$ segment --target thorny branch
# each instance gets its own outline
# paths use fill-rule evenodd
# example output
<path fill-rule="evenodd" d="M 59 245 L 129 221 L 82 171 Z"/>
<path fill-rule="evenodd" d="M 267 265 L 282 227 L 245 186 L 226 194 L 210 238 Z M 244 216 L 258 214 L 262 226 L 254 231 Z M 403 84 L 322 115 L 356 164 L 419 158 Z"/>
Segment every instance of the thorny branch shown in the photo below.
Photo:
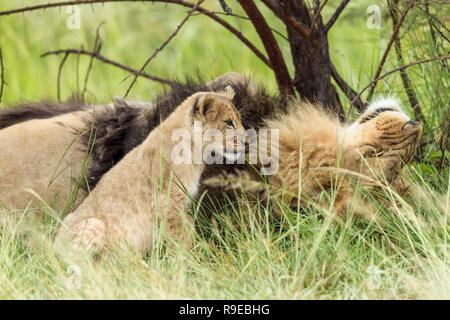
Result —
<path fill-rule="evenodd" d="M 382 57 L 375 74 L 374 79 L 372 82 L 372 86 L 369 92 L 367 100 L 370 100 L 373 94 L 377 84 L 378 80 L 376 80 L 380 75 L 390 50 L 399 31 L 402 24 L 411 8 L 414 6 L 414 2 L 410 2 L 400 18 L 388 43 L 388 44 Z"/>
<path fill-rule="evenodd" d="M 100 29 L 105 22 L 101 22 L 97 28 L 96 31 L 96 36 L 93 47 L 93 52 L 99 54 L 101 49 L 102 43 L 101 44 L 100 33 Z M 93 64 L 94 57 L 92 56 L 91 55 L 88 68 L 86 72 L 82 94 L 83 98 L 87 90 L 87 85 L 89 77 Z"/>
<path fill-rule="evenodd" d="M 416 117 L 421 120 L 422 123 L 425 123 L 425 119 L 413 88 L 409 80 L 408 74 L 403 70 L 401 70 L 400 73 L 404 89 L 408 97 L 408 99 Z M 389 11 L 394 25 L 398 25 L 398 17 L 397 13 L 398 9 L 398 0 L 388 0 Z M 399 65 L 404 65 L 404 62 L 402 52 L 400 39 L 397 33 L 394 38 L 395 51 Z"/>
<path fill-rule="evenodd" d="M 328 0 L 325 0 L 320 6 L 318 10 L 315 13 L 311 24 L 309 33 L 309 37 L 311 37 L 314 35 L 315 25 L 316 25 L 318 20 L 320 16 L 320 14 L 325 5 L 327 4 Z"/>
<path fill-rule="evenodd" d="M 335 22 L 336 22 L 340 15 L 343 11 L 350 0 L 344 0 L 339 6 L 336 10 L 335 12 L 326 24 L 325 27 L 326 31 L 328 32 L 331 28 Z"/>
<path fill-rule="evenodd" d="M 155 50 L 151 57 L 150 56 L 141 68 L 140 67 L 139 73 L 143 72 L 147 65 L 156 57 L 158 53 L 162 51 L 178 33 L 179 31 L 191 16 L 197 8 L 204 0 L 199 0 L 182 21 L 177 27 L 176 29 L 160 47 Z M 136 74 L 133 80 L 127 90 L 124 96 L 124 98 L 126 98 L 134 85 L 136 82 L 138 77 Z"/>
<path fill-rule="evenodd" d="M 229 15 L 233 13 L 232 12 L 231 8 L 229 8 L 225 2 L 225 0 L 219 0 L 219 2 L 221 5 L 221 6 L 225 13 Z"/>
<path fill-rule="evenodd" d="M 5 81 L 4 70 L 3 53 L 1 47 L 0 48 L 0 76 L 1 80 L 0 87 L 0 101 L 1 103 L 2 99 L 4 88 Z"/>
<path fill-rule="evenodd" d="M 61 76 L 63 67 L 69 55 L 69 53 L 65 53 L 65 54 L 59 66 L 57 78 L 57 98 L 60 103 L 61 101 L 60 92 L 61 92 L 60 88 L 62 87 L 60 86 L 61 80 Z"/>
<path fill-rule="evenodd" d="M 316 44 L 315 40 L 310 38 L 309 35 L 309 31 L 307 27 L 301 23 L 296 20 L 293 16 L 286 16 L 283 11 L 283 8 L 276 2 L 272 0 L 262 0 L 263 3 L 282 21 L 287 25 L 294 29 L 295 30 L 303 37 L 314 44 Z"/>
<path fill-rule="evenodd" d="M 104 63 L 109 64 L 124 70 L 134 75 L 136 75 L 167 85 L 172 85 L 173 81 L 157 77 L 144 72 L 139 72 L 139 71 L 109 59 L 103 56 L 96 52 L 92 52 L 82 49 L 65 49 L 61 50 L 51 51 L 45 53 L 40 56 L 45 57 L 50 55 L 67 54 L 65 53 L 80 55 L 84 55 L 96 58 L 98 60 Z"/>
<path fill-rule="evenodd" d="M 290 76 L 283 56 L 274 36 L 262 14 L 252 0 L 238 0 L 240 4 L 251 20 L 265 48 L 270 60 L 270 64 L 275 74 L 279 89 L 281 94 L 286 97 L 289 96 L 294 96 L 294 93 Z"/>
<path fill-rule="evenodd" d="M 400 67 L 394 69 L 373 80 L 365 87 L 361 90 L 358 94 L 351 102 L 350 108 L 349 108 L 348 112 L 350 112 L 352 106 L 358 98 L 360 98 L 363 92 L 364 93 L 368 88 L 372 87 L 374 82 L 381 80 L 386 77 L 396 72 L 404 70 L 412 66 L 429 62 L 438 60 L 442 61 L 448 59 L 450 59 L 450 55 L 446 55 L 448 56 L 443 56 L 435 57 L 423 60 L 416 61 Z"/>
<path fill-rule="evenodd" d="M 224 12 L 211 11 L 213 14 L 218 15 L 224 15 L 240 19 L 248 21 L 252 21 L 246 16 L 240 15 L 232 13 L 229 14 Z M 276 29 L 272 27 L 269 28 L 275 33 L 282 38 L 287 41 L 289 41 L 289 39 L 283 33 Z M 198 15 L 201 13 L 196 13 L 198 14 L 193 14 L 192 16 Z"/>

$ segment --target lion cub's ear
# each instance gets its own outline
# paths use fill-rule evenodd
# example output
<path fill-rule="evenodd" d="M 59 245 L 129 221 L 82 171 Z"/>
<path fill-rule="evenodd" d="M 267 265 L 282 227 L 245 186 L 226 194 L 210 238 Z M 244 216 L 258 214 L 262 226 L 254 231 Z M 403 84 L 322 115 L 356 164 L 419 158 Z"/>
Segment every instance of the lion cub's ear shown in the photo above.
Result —
<path fill-rule="evenodd" d="M 214 107 L 218 102 L 218 98 L 216 94 L 211 93 L 207 93 L 203 95 L 196 101 L 194 108 L 194 115 L 197 115 L 201 118 L 207 118 L 214 119 L 217 114 L 218 110 L 218 108 L 214 108 Z"/>

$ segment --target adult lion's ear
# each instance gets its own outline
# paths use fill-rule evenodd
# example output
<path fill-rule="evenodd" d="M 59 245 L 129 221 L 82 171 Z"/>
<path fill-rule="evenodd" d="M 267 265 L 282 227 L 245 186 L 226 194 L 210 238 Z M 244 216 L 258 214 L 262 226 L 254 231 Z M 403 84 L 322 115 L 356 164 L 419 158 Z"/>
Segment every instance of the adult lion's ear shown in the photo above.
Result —
<path fill-rule="evenodd" d="M 196 114 L 200 115 L 201 118 L 205 118 L 214 116 L 217 112 L 216 108 L 214 108 L 214 106 L 217 102 L 217 98 L 215 94 L 209 93 L 206 94 L 201 96 L 196 102 L 194 106 L 194 115 Z"/>
<path fill-rule="evenodd" d="M 229 85 L 225 88 L 224 93 L 225 97 L 231 101 L 231 99 L 232 101 L 235 95 L 235 92 L 233 88 Z"/>

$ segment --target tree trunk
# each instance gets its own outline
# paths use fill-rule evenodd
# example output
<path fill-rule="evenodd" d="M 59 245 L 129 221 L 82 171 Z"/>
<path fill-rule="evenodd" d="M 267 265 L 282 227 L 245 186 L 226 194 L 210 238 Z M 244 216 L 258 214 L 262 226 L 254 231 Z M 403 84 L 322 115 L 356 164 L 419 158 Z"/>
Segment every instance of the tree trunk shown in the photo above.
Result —
<path fill-rule="evenodd" d="M 295 30 L 288 25 L 287 28 L 295 72 L 294 85 L 301 97 L 310 101 L 315 101 L 320 103 L 325 107 L 338 114 L 342 120 L 344 117 L 343 109 L 336 89 L 331 82 L 331 65 L 328 46 L 327 31 L 320 15 L 314 28 L 314 32 L 311 36 L 311 41 L 307 40 Z M 293 17 L 304 25 L 310 26 L 313 18 L 303 0 L 295 1 L 284 1 L 284 6 L 285 14 Z"/>

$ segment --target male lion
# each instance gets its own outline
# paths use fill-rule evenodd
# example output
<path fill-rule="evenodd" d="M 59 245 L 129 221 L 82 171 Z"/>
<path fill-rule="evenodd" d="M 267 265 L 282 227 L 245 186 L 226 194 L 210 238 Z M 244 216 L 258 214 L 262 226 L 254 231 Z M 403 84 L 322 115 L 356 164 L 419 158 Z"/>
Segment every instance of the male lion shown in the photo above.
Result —
<path fill-rule="evenodd" d="M 410 162 L 421 136 L 422 128 L 418 122 L 412 121 L 400 108 L 398 102 L 388 97 L 372 103 L 361 117 L 351 125 L 343 125 L 333 116 L 319 107 L 306 103 L 296 104 L 290 107 L 290 111 L 276 119 L 266 121 L 267 128 L 279 130 L 279 167 L 278 172 L 269 178 L 271 186 L 283 190 L 283 200 L 292 206 L 296 206 L 299 200 L 315 198 L 324 191 L 331 191 L 335 193 L 333 208 L 343 216 L 353 207 L 359 211 L 370 211 L 368 204 L 354 198 L 356 184 L 366 188 L 380 187 L 386 182 L 402 193 L 407 185 L 403 180 L 400 172 L 406 163 Z"/>
<path fill-rule="evenodd" d="M 80 246 L 89 249 L 95 253 L 115 244 L 122 246 L 128 245 L 141 252 L 145 252 L 151 248 L 155 221 L 164 220 L 167 231 L 174 238 L 180 240 L 189 247 L 192 240 L 189 230 L 191 216 L 184 214 L 184 207 L 189 199 L 196 196 L 200 177 L 205 167 L 204 155 L 197 164 L 191 156 L 178 163 L 173 160 L 173 151 L 179 141 L 173 141 L 172 134 L 178 130 L 187 130 L 191 138 L 188 142 L 188 153 L 195 154 L 196 143 L 201 143 L 201 155 L 210 152 L 219 153 L 227 157 L 233 155 L 236 149 L 241 150 L 245 147 L 245 141 L 242 136 L 238 139 L 226 139 L 227 129 L 243 130 L 239 113 L 231 102 L 234 95 L 233 89 L 228 85 L 223 93 L 199 92 L 189 97 L 179 106 L 158 126 L 154 129 L 142 143 L 131 151 L 117 164 L 102 177 L 93 191 L 76 210 L 65 218 L 55 241 L 58 247 L 69 241 L 75 248 Z M 211 129 L 218 130 L 223 137 L 222 141 L 214 141 L 213 148 L 206 151 L 206 144 L 195 140 L 195 121 L 201 123 L 201 134 L 210 133 Z"/>

